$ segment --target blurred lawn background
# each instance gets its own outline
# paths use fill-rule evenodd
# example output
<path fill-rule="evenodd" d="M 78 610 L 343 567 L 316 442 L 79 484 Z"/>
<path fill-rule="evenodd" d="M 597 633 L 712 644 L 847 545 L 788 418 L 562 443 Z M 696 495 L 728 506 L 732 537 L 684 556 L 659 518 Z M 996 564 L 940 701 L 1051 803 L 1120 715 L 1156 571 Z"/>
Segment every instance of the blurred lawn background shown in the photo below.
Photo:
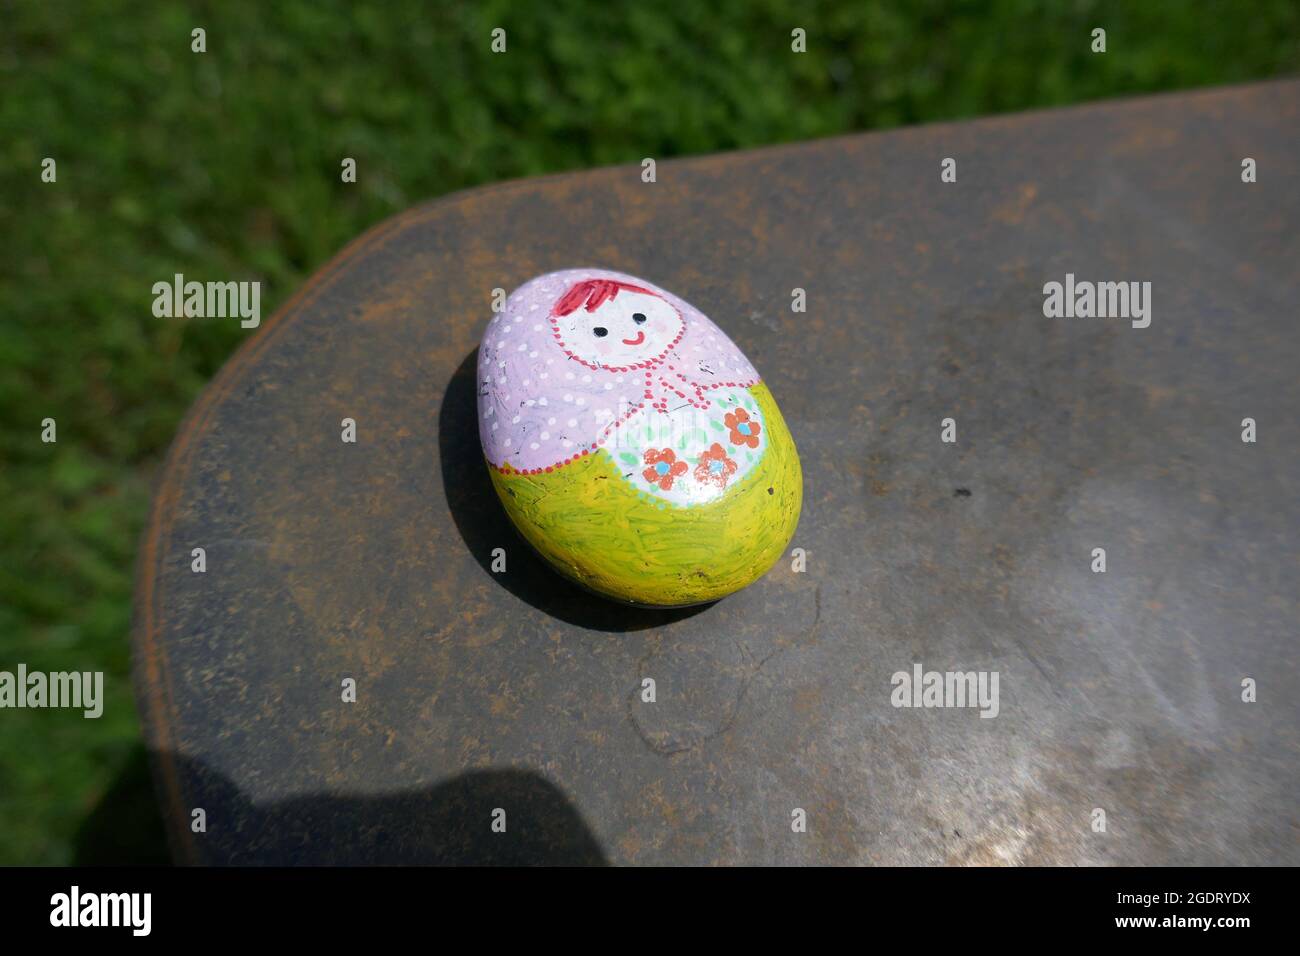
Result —
<path fill-rule="evenodd" d="M 151 285 L 178 272 L 198 280 L 261 280 L 264 318 L 345 243 L 373 224 L 417 202 L 477 184 L 562 170 L 721 150 L 1118 96 L 1294 74 L 1300 61 L 1300 5 L 1295 0 L 902 2 L 762 0 L 662 3 L 565 0 L 472 3 L 213 0 L 209 3 L 0 0 L 0 590 L 0 669 L 104 670 L 107 700 L 99 721 L 66 711 L 0 710 L 0 864 L 163 860 L 129 680 L 131 578 L 153 480 L 178 421 L 209 377 L 247 333 L 235 321 L 154 319 Z M 358 161 L 358 183 L 340 183 L 340 161 L 349 155 Z M 490 30 L 508 30 L 508 53 L 490 54 Z M 1108 53 L 1090 53 L 1090 30 L 1107 29 Z M 792 28 L 807 30 L 808 54 L 790 53 Z M 207 29 L 207 53 L 191 53 L 190 30 Z M 57 444 L 39 441 L 44 417 L 57 419 Z M 57 159 L 57 184 L 39 181 L 45 156 Z"/>

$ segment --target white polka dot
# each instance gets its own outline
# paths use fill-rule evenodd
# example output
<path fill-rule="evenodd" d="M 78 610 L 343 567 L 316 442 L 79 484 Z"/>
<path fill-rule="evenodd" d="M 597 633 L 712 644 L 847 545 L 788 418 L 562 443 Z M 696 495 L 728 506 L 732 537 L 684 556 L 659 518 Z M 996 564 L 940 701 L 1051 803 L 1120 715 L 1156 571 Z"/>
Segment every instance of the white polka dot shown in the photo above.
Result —
<path fill-rule="evenodd" d="M 504 446 L 510 446 L 512 443 L 512 439 L 511 439 L 507 437 L 504 441 Z"/>
<path fill-rule="evenodd" d="M 512 418 L 512 423 L 517 424 L 521 421 L 521 416 L 517 415 Z"/>
<path fill-rule="evenodd" d="M 553 426 L 556 424 L 557 420 L 555 417 L 552 417 L 547 420 L 547 424 Z"/>
<path fill-rule="evenodd" d="M 570 418 L 567 423 L 569 427 L 576 427 L 577 423 L 577 418 Z"/>
<path fill-rule="evenodd" d="M 573 380 L 575 377 L 574 373 L 570 372 L 566 372 L 565 376 L 566 380 Z"/>
<path fill-rule="evenodd" d="M 539 444 L 535 442 L 534 442 L 530 444 L 530 448 L 534 450 L 536 450 L 539 448 Z"/>
<path fill-rule="evenodd" d="M 567 393 L 563 397 L 564 402 L 573 402 L 573 395 Z"/>
<path fill-rule="evenodd" d="M 543 440 L 549 440 L 550 436 L 549 432 L 543 431 L 539 437 Z"/>
<path fill-rule="evenodd" d="M 579 406 L 584 406 L 586 403 L 586 399 L 582 397 L 578 397 L 576 400 L 576 404 Z"/>

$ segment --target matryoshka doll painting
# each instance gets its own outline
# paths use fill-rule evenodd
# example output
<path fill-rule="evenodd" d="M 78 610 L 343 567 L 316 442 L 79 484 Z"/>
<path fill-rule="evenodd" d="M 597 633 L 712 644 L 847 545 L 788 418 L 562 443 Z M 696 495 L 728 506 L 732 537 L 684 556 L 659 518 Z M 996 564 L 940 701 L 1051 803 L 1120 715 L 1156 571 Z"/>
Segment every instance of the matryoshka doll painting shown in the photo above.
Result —
<path fill-rule="evenodd" d="M 775 401 L 747 358 L 713 322 L 685 301 L 645 280 L 607 270 L 573 269 L 536 277 L 514 291 L 488 325 L 478 355 L 478 405 L 480 436 L 494 486 L 518 530 L 558 571 L 598 594 L 641 606 L 681 606 L 716 600 L 755 581 L 781 556 L 798 523 L 803 482 L 795 445 Z"/>

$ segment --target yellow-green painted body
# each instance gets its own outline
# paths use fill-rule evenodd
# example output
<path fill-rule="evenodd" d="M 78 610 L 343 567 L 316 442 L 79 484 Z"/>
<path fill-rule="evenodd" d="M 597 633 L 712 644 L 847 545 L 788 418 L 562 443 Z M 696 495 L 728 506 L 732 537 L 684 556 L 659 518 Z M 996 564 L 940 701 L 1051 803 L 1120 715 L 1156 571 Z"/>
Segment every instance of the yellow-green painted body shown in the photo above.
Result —
<path fill-rule="evenodd" d="M 750 388 L 767 431 L 767 441 L 758 464 L 716 500 L 687 507 L 666 502 L 639 492 L 615 458 L 603 448 L 548 473 L 528 474 L 490 469 L 494 485 L 510 517 L 526 539 L 555 569 L 588 589 L 617 600 L 648 606 L 682 606 L 714 601 L 755 582 L 781 557 L 796 528 L 802 503 L 802 473 L 793 439 L 767 386 L 759 381 Z"/>

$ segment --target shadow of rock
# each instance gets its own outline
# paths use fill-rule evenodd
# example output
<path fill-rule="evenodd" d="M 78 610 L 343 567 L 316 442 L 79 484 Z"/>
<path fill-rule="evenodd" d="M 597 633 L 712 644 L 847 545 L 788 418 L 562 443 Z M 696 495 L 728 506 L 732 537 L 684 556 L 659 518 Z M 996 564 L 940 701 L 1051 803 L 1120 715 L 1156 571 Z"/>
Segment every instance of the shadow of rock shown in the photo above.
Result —
<path fill-rule="evenodd" d="M 492 485 L 484 460 L 477 425 L 476 371 L 478 352 L 477 347 L 460 365 L 447 385 L 439 415 L 439 447 L 444 490 L 452 517 L 471 554 L 491 577 L 527 603 L 568 623 L 595 630 L 622 632 L 660 627 L 692 616 L 712 605 L 670 609 L 640 608 L 619 604 L 590 593 L 554 572 L 517 532 L 505 512 Z M 492 549 L 504 546 L 508 552 L 508 571 L 500 573 L 491 572 Z"/>
<path fill-rule="evenodd" d="M 269 803 L 252 802 L 232 781 L 203 762 L 175 755 L 172 759 L 187 805 L 205 810 L 206 833 L 190 832 L 190 818 L 174 822 L 172 835 L 179 860 L 213 865 L 425 865 L 586 866 L 607 864 L 597 840 L 570 801 L 557 788 L 535 772 L 517 769 L 491 769 L 468 772 L 430 788 L 370 796 L 307 795 Z M 493 832 L 493 813 L 498 808 L 505 810 L 506 832 Z M 97 810 L 101 825 L 109 820 Z"/>

